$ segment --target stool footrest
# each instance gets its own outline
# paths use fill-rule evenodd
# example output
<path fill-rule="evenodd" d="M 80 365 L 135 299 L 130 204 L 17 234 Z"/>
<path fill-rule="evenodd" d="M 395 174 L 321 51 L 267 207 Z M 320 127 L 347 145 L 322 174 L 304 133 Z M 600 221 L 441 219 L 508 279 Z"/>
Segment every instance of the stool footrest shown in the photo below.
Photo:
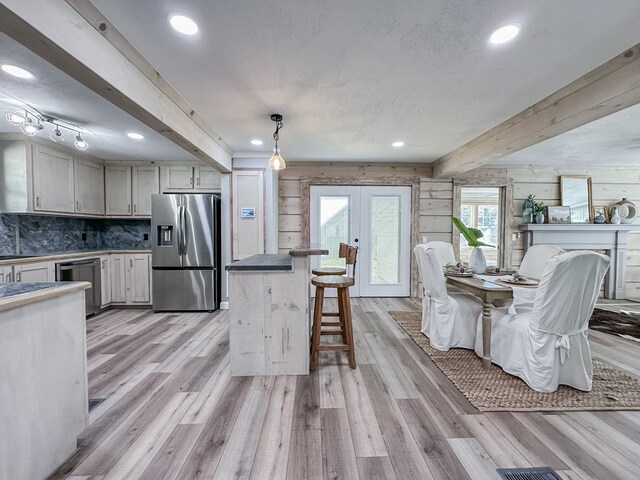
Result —
<path fill-rule="evenodd" d="M 350 345 L 340 344 L 336 344 L 334 345 L 321 345 L 317 346 L 317 350 L 320 351 L 333 351 L 338 350 L 343 351 L 347 351 L 351 350 L 352 347 Z"/>
<path fill-rule="evenodd" d="M 342 335 L 345 333 L 344 330 L 338 330 L 330 331 L 324 330 L 326 331 L 321 331 L 321 335 L 331 335 L 333 336 Z"/>
<path fill-rule="evenodd" d="M 325 317 L 339 317 L 339 312 L 322 312 L 322 316 Z"/>
<path fill-rule="evenodd" d="M 343 324 L 340 322 L 322 322 L 321 325 L 324 326 L 340 326 Z"/>

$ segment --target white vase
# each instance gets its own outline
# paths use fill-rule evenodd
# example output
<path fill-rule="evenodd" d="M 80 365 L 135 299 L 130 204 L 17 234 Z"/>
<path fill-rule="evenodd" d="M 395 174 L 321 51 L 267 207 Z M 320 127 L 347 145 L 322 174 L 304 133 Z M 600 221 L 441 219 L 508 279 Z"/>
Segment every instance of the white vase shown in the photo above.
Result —
<path fill-rule="evenodd" d="M 482 248 L 478 247 L 474 247 L 472 250 L 469 261 L 469 266 L 473 272 L 477 274 L 481 274 L 485 272 L 487 266 L 485 257 Z"/>
<path fill-rule="evenodd" d="M 621 218 L 618 212 L 618 208 L 614 207 L 613 209 L 613 213 L 611 217 L 610 222 L 612 224 L 620 224 L 621 222 Z"/>

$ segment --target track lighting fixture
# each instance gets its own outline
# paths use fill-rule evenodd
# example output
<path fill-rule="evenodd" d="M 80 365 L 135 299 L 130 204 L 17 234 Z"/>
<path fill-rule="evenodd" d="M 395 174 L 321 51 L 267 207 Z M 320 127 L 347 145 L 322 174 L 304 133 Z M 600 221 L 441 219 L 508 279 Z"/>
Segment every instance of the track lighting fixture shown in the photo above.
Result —
<path fill-rule="evenodd" d="M 273 135 L 275 142 L 275 146 L 273 150 L 273 154 L 268 162 L 268 168 L 275 170 L 282 170 L 286 168 L 286 164 L 284 158 L 280 155 L 280 151 L 278 146 L 279 134 L 279 130 L 283 128 L 282 115 L 278 114 L 272 114 L 270 119 L 276 123 L 276 129 Z"/>
<path fill-rule="evenodd" d="M 50 124 L 53 128 L 49 133 L 49 138 L 56 143 L 64 142 L 65 138 L 62 130 L 67 130 L 75 134 L 75 147 L 80 150 L 86 150 L 89 146 L 87 141 L 82 138 L 81 133 L 85 131 L 77 126 L 63 121 L 47 115 L 45 115 L 30 107 L 30 110 L 24 110 L 24 113 L 16 111 L 10 112 L 6 114 L 6 120 L 11 124 L 15 126 L 19 126 L 22 132 L 28 136 L 34 136 L 39 132 L 45 128 L 44 124 Z"/>

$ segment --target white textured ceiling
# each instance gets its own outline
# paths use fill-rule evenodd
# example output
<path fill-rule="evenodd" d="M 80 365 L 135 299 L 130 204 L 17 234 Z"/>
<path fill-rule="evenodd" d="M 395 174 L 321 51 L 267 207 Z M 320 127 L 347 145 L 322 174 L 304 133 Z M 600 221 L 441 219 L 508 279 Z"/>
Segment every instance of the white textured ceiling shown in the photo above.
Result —
<path fill-rule="evenodd" d="M 431 161 L 462 145 L 639 42 L 640 1 L 634 0 L 601 1 L 567 0 L 543 0 L 524 2 L 505 0 L 396 0 L 279 0 L 191 1 L 157 0 L 94 0 L 95 4 L 194 107 L 236 152 L 255 152 L 271 149 L 273 126 L 268 114 L 276 112 L 285 115 L 280 144 L 284 158 L 291 160 L 338 160 Z M 200 25 L 200 33 L 193 37 L 181 36 L 168 27 L 167 16 L 175 12 L 191 15 Z M 514 42 L 496 47 L 487 44 L 487 38 L 495 28 L 511 21 L 522 24 L 522 32 Z M 389 144 L 398 139 L 407 142 L 403 149 L 393 149 Z M 266 141 L 264 147 L 251 147 L 252 137 Z"/>
<path fill-rule="evenodd" d="M 0 64 L 16 64 L 30 71 L 36 78 L 28 80 L 19 79 L 0 71 L 0 133 L 20 133 L 20 129 L 10 124 L 4 120 L 6 113 L 29 105 L 44 114 L 52 116 L 84 128 L 88 131 L 83 136 L 89 144 L 89 149 L 85 152 L 103 159 L 116 160 L 167 160 L 172 161 L 195 160 L 192 155 L 121 110 L 68 76 L 3 33 L 0 33 Z M 141 141 L 130 140 L 126 135 L 129 130 L 145 135 L 145 139 Z M 73 149 L 73 136 L 70 132 L 63 130 L 65 137 L 64 145 Z M 47 126 L 45 131 L 41 131 L 38 136 L 48 140 L 48 133 L 51 126 Z"/>
<path fill-rule="evenodd" d="M 522 150 L 504 157 L 493 163 L 501 165 L 548 165 L 572 167 L 577 166 L 631 166 L 640 167 L 640 105 L 636 105 Z"/>

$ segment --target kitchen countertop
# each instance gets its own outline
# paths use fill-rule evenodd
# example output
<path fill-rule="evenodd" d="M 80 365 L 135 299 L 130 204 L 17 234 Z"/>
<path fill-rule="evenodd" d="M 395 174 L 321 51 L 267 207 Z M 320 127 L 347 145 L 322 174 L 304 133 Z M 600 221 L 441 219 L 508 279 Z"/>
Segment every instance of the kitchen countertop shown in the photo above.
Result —
<path fill-rule="evenodd" d="M 134 254 L 139 253 L 148 254 L 152 253 L 150 249 L 102 249 L 100 250 L 83 250 L 67 252 L 51 253 L 40 255 L 9 259 L 4 260 L 0 260 L 0 266 L 33 263 L 67 259 L 74 258 L 79 258 L 94 257 L 102 255 L 117 254 Z"/>
<path fill-rule="evenodd" d="M 290 271 L 293 269 L 292 264 L 292 259 L 290 255 L 264 254 L 258 254 L 230 264 L 225 267 L 227 271 Z"/>
<path fill-rule="evenodd" d="M 296 257 L 301 256 L 324 255 L 328 255 L 329 251 L 320 247 L 319 245 L 301 245 L 294 248 L 289 251 L 289 255 Z"/>
<path fill-rule="evenodd" d="M 0 311 L 6 310 L 41 301 L 47 299 L 57 297 L 65 294 L 84 290 L 91 287 L 90 282 L 38 282 L 28 283 L 14 283 L 0 284 Z"/>

